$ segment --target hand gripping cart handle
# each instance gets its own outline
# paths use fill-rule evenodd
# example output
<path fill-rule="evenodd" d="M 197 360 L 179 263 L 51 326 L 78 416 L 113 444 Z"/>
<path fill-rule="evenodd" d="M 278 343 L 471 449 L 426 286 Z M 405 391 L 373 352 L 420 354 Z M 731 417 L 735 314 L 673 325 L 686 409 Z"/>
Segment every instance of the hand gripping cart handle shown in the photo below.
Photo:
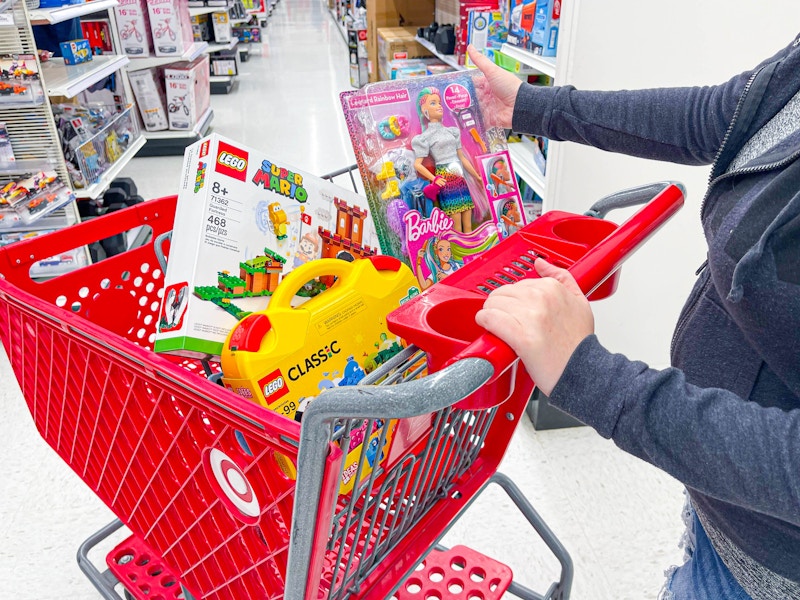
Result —
<path fill-rule="evenodd" d="M 485 252 L 416 299 L 400 307 L 388 317 L 390 329 L 427 352 L 430 368 L 435 371 L 468 358 L 481 358 L 491 363 L 493 374 L 487 385 L 458 404 L 459 408 L 486 409 L 503 402 L 514 392 L 515 370 L 518 358 L 506 344 L 477 325 L 473 318 L 493 289 L 525 279 L 539 277 L 533 266 L 535 258 L 543 258 L 555 265 L 569 270 L 589 300 L 601 299 L 613 293 L 618 283 L 618 269 L 627 257 L 635 250 L 682 206 L 684 192 L 681 186 L 668 183 L 657 183 L 621 192 L 600 200 L 582 217 L 558 211 L 547 212 L 502 243 Z M 619 226 L 598 217 L 613 209 L 634 206 L 645 202 L 645 206 Z"/>
<path fill-rule="evenodd" d="M 427 326 L 450 346 L 409 347 L 372 372 L 362 386 L 329 390 L 310 404 L 301 425 L 243 399 L 205 378 L 198 363 L 161 356 L 151 352 L 164 279 L 152 242 L 46 282 L 32 281 L 28 271 L 34 262 L 134 228 L 150 227 L 154 238 L 172 229 L 176 198 L 155 200 L 45 236 L 0 249 L 0 336 L 39 434 L 132 532 L 106 556 L 107 572 L 87 567 L 83 545 L 81 565 L 104 599 L 116 599 L 118 580 L 133 598 L 260 599 L 475 597 L 499 598 L 506 589 L 523 598 L 568 598 L 572 576 L 570 557 L 517 488 L 496 470 L 525 408 L 533 384 L 507 352 L 503 360 L 478 358 L 467 348 L 484 334 L 475 328 L 446 330 L 434 316 Z M 444 534 L 489 483 L 500 484 L 558 558 L 562 574 L 543 596 L 514 582 L 507 568 L 462 546 L 443 552 L 435 547 Z M 530 250 L 571 268 L 589 270 L 592 288 L 680 205 L 681 191 L 671 185 L 647 205 L 630 225 L 581 225 L 588 218 L 560 212 L 561 218 L 544 217 L 539 229 L 522 231 L 527 248 L 510 262 L 515 273 L 528 273 Z M 381 461 L 367 474 L 341 472 L 345 449 L 379 428 Z M 601 270 L 591 265 L 597 247 L 617 255 Z M 337 494 L 343 475 L 357 479 L 350 495 Z M 471 293 L 480 294 L 505 281 L 498 273 Z M 458 405 L 477 393 L 485 395 L 479 410 Z M 396 419 L 392 444 L 386 444 L 386 425 Z M 362 444 L 361 466 L 370 460 L 368 444 Z M 591 296 L 610 292 L 613 286 L 604 282 Z M 504 390 L 497 373 L 514 380 Z M 465 358 L 444 366 L 465 350 Z M 471 308 L 479 302 L 467 294 Z"/>

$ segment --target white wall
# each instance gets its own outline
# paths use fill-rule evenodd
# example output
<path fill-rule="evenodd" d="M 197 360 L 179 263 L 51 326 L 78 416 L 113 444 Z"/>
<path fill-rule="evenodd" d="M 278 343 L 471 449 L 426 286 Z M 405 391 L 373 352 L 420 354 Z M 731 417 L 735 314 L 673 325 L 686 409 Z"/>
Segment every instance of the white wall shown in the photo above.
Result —
<path fill-rule="evenodd" d="M 796 0 L 774 0 L 765 3 L 735 2 L 728 0 L 674 0 L 668 3 L 644 1 L 603 0 L 564 0 L 556 84 L 568 82 L 581 89 L 629 89 L 651 87 L 706 85 L 721 82 L 769 57 L 796 37 L 800 30 L 800 3 Z M 585 210 L 593 201 L 609 193 L 639 184 L 669 179 L 683 182 L 688 188 L 687 206 L 623 267 L 619 291 L 612 298 L 594 304 L 598 336 L 607 347 L 660 368 L 669 364 L 669 346 L 676 319 L 695 278 L 694 272 L 706 256 L 699 220 L 700 204 L 708 182 L 709 167 L 688 167 L 615 155 L 575 144 L 551 144 L 547 197 L 548 207 L 577 212 Z M 618 222 L 627 215 L 613 213 L 609 217 Z"/>

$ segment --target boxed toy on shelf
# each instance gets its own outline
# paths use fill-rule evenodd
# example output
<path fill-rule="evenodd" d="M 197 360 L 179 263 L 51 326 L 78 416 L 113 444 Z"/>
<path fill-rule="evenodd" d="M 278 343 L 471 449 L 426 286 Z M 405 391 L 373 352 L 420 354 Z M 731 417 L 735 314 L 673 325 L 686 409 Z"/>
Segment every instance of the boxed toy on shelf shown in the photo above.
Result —
<path fill-rule="evenodd" d="M 508 30 L 502 12 L 496 11 L 470 10 L 467 22 L 467 42 L 473 46 L 480 52 L 495 61 L 495 55 L 507 40 Z M 475 66 L 466 55 L 465 65 L 471 68 Z"/>
<path fill-rule="evenodd" d="M 132 57 L 150 57 L 153 48 L 149 15 L 146 0 L 119 0 L 118 5 L 115 9 L 116 21 L 119 35 L 124 53 Z"/>
<path fill-rule="evenodd" d="M 192 129 L 200 118 L 210 106 L 210 65 L 208 55 L 203 55 L 190 62 L 181 62 L 168 65 L 164 70 L 169 129 L 183 131 Z"/>
<path fill-rule="evenodd" d="M 96 55 L 111 53 L 115 52 L 111 30 L 111 23 L 110 19 L 81 19 L 81 28 L 84 38 L 88 40 L 92 53 Z"/>
<path fill-rule="evenodd" d="M 7 128 L 5 122 L 0 122 L 0 168 L 12 165 L 16 161 L 15 156 Z"/>
<path fill-rule="evenodd" d="M 561 8 L 561 0 L 510 0 L 508 43 L 525 49 L 535 54 L 550 57 L 556 55 Z"/>
<path fill-rule="evenodd" d="M 484 77 L 473 71 L 464 71 L 426 78 L 373 84 L 362 90 L 342 93 L 341 100 L 368 200 L 374 216 L 383 251 L 409 263 L 424 290 L 525 224 L 520 208 L 521 200 L 508 154 L 504 130 L 493 121 L 495 100 Z"/>
<path fill-rule="evenodd" d="M 132 113 L 133 105 L 129 105 L 120 112 L 116 106 L 93 104 L 88 106 L 67 103 L 52 105 L 54 116 L 56 121 L 67 166 L 75 188 L 82 188 L 99 180 L 102 175 L 127 149 L 139 136 L 138 121 Z"/>
<path fill-rule="evenodd" d="M 39 75 L 35 54 L 7 54 L 0 56 L 0 106 L 12 104 L 41 104 L 44 100 L 44 95 Z"/>
<path fill-rule="evenodd" d="M 12 226 L 18 222 L 29 225 L 57 209 L 76 199 L 71 189 L 62 182 L 54 171 L 42 171 L 32 175 L 9 182 L 0 189 L 0 207 L 4 208 L 2 223 L 3 227 Z M 11 215 L 12 210 L 17 218 Z"/>
<path fill-rule="evenodd" d="M 232 41 L 231 24 L 228 15 L 229 14 L 225 11 L 211 13 L 213 28 L 214 40 L 218 43 L 226 43 Z"/>
<path fill-rule="evenodd" d="M 396 59 L 407 59 L 427 57 L 431 57 L 432 53 L 417 41 L 415 28 L 407 27 L 383 27 L 377 29 L 377 42 L 378 72 L 381 79 L 385 80 L 389 79 L 388 72 L 389 62 Z"/>
<path fill-rule="evenodd" d="M 167 111 L 166 95 L 163 77 L 156 68 L 152 68 L 128 72 L 128 76 L 134 95 L 146 131 L 161 131 L 169 128 L 169 123 Z"/>
<path fill-rule="evenodd" d="M 351 260 L 376 254 L 378 242 L 371 215 L 362 198 L 353 192 L 287 165 L 282 160 L 213 134 L 187 148 L 184 160 L 163 302 L 155 344 L 155 350 L 193 357 L 219 357 L 228 333 L 242 316 L 264 308 L 282 277 L 297 267 L 319 258 L 340 258 Z M 326 283 L 308 281 L 301 294 L 311 295 Z"/>
<path fill-rule="evenodd" d="M 186 0 L 147 0 L 147 4 L 154 47 L 156 56 L 180 56 L 186 52 L 190 46 L 194 43 L 191 20 Z"/>

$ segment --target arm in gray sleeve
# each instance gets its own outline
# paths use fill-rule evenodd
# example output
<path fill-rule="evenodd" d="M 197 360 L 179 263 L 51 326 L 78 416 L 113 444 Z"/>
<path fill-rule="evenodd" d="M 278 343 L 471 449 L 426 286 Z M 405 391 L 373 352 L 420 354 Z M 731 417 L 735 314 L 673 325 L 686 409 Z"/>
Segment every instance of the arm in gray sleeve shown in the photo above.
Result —
<path fill-rule="evenodd" d="M 692 488 L 712 497 L 800 525 L 800 471 L 797 460 L 800 455 L 800 410 L 785 411 L 777 408 L 765 408 L 754 402 L 748 402 L 728 391 L 714 388 L 702 389 L 687 383 L 681 370 L 670 368 L 660 371 L 650 369 L 644 364 L 607 351 L 592 334 L 584 339 L 575 351 L 550 398 L 551 403 L 596 429 L 603 437 L 612 439 L 622 449 L 658 467 Z"/>
<path fill-rule="evenodd" d="M 645 158 L 694 165 L 711 164 L 718 152 L 746 80 L 735 80 L 722 86 L 695 88 L 667 88 L 630 91 L 580 91 L 571 86 L 550 87 L 522 85 L 517 95 L 512 126 L 515 131 L 540 135 L 556 141 L 572 141 L 609 151 Z"/>

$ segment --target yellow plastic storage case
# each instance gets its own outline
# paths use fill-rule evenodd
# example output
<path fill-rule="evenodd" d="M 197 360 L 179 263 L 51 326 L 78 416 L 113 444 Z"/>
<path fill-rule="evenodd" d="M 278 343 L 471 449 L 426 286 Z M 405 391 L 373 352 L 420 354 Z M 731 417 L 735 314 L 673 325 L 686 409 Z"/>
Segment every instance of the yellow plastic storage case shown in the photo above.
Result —
<path fill-rule="evenodd" d="M 287 275 L 275 291 L 266 310 L 248 315 L 228 335 L 222 353 L 223 384 L 236 393 L 290 418 L 294 418 L 303 405 L 329 387 L 355 385 L 365 375 L 402 349 L 402 340 L 391 334 L 386 325 L 386 315 L 419 292 L 416 279 L 409 268 L 393 257 L 374 256 L 352 262 L 336 259 L 319 259 L 297 268 Z M 370 443 L 380 435 L 380 429 L 376 428 L 369 434 L 351 436 L 340 492 L 345 493 L 351 490 L 362 442 Z M 334 279 L 335 283 L 327 290 L 296 307 L 291 307 L 296 293 L 312 280 L 319 278 Z M 388 448 L 394 423 L 390 423 L 385 443 Z M 362 476 L 366 476 L 372 468 L 362 468 Z M 377 458 L 386 455 L 385 447 Z"/>

